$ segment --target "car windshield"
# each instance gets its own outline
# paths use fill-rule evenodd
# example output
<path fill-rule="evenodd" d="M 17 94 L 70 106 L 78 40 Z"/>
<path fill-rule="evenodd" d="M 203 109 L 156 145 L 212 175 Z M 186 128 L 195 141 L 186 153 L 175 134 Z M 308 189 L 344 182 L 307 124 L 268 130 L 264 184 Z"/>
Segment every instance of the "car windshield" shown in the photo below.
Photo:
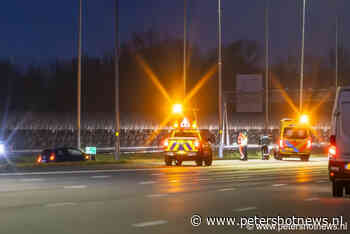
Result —
<path fill-rule="evenodd" d="M 309 136 L 308 129 L 304 128 L 285 128 L 283 136 L 285 137 L 283 138 L 300 139 L 304 139 L 308 137 Z"/>
<path fill-rule="evenodd" d="M 175 131 L 174 137 L 198 137 L 198 133 L 196 132 L 191 132 L 177 131 L 176 133 Z"/>

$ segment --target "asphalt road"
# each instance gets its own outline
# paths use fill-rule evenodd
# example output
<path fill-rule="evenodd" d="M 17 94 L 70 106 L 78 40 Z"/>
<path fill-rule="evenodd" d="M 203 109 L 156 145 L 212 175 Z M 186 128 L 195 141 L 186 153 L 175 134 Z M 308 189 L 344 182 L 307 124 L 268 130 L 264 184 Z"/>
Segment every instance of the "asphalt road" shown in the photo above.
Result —
<path fill-rule="evenodd" d="M 213 167 L 196 167 L 190 162 L 181 167 L 133 169 L 118 169 L 106 171 L 43 172 L 35 173 L 0 174 L 0 233 L 36 233 L 60 233 L 88 234 L 93 233 L 191 233 L 262 233 L 255 227 L 248 231 L 246 226 L 208 226 L 206 220 L 207 216 L 222 216 L 239 217 L 292 216 L 308 217 L 328 216 L 344 216 L 344 222 L 349 220 L 350 201 L 349 196 L 335 199 L 331 195 L 331 186 L 327 176 L 327 160 L 318 158 L 305 163 L 298 160 L 280 161 L 264 161 L 254 160 L 246 162 L 234 161 L 215 161 Z M 202 219 L 202 224 L 198 227 L 191 226 L 190 217 L 198 213 Z M 298 233 L 321 233 L 318 231 L 298 231 Z"/>

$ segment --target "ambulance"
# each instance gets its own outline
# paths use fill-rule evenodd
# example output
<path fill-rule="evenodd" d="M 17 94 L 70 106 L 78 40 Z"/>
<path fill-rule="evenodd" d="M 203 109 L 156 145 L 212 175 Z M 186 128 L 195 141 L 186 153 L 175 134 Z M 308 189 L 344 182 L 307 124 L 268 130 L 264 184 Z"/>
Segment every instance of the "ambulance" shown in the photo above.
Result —
<path fill-rule="evenodd" d="M 309 124 L 308 116 L 302 115 L 299 120 L 291 119 L 282 119 L 280 123 L 280 136 L 278 144 L 277 152 L 275 152 L 275 157 L 277 160 L 281 160 L 284 158 L 295 158 L 295 157 L 299 158 L 303 161 L 308 161 L 311 153 L 312 147 L 312 138 L 311 127 Z"/>
<path fill-rule="evenodd" d="M 332 113 L 331 132 L 329 151 L 328 153 L 329 163 L 328 167 L 330 180 L 332 183 L 332 192 L 334 197 L 343 197 L 345 189 L 345 194 L 350 195 L 350 87 L 340 87 L 337 91 Z"/>

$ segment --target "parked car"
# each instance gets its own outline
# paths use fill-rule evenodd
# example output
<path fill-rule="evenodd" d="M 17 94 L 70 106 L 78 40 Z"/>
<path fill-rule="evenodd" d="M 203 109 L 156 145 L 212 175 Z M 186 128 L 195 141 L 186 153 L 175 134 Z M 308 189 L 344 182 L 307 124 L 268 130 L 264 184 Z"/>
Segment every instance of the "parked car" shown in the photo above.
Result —
<path fill-rule="evenodd" d="M 70 147 L 61 147 L 63 148 L 46 149 L 41 152 L 38 156 L 37 161 L 37 163 L 47 163 L 58 162 L 77 161 L 85 161 L 90 160 L 93 158 L 91 156 L 76 148 Z"/>

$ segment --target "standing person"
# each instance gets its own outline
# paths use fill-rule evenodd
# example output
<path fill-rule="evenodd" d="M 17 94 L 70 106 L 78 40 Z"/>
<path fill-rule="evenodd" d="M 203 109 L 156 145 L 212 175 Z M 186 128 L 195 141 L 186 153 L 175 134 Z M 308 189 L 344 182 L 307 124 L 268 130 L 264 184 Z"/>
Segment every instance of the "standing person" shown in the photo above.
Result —
<path fill-rule="evenodd" d="M 238 141 L 240 156 L 241 154 L 240 160 L 244 161 L 248 160 L 248 153 L 247 149 L 248 141 L 247 133 L 248 132 L 244 131 L 240 133 L 238 137 Z"/>

